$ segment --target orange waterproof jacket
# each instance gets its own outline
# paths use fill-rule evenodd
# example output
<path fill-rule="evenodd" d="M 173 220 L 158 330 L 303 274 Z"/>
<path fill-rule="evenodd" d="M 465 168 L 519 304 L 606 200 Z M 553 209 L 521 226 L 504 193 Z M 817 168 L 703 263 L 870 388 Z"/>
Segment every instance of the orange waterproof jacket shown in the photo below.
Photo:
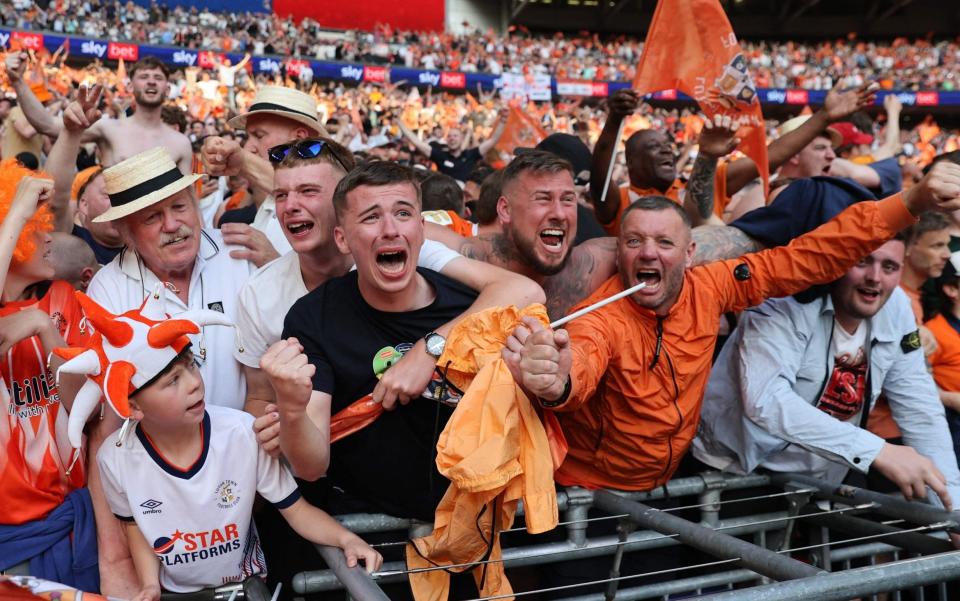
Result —
<path fill-rule="evenodd" d="M 406 551 L 408 569 L 414 570 L 439 565 L 472 564 L 489 560 L 493 562 L 450 569 L 459 573 L 472 568 L 482 597 L 513 594 L 504 574 L 498 532 L 511 527 L 519 500 L 523 498 L 526 528 L 531 534 L 552 530 L 558 523 L 558 509 L 553 474 L 563 459 L 564 444 L 558 427 L 551 428 L 548 413 L 546 430 L 534 406 L 515 383 L 500 354 L 505 341 L 524 316 L 533 316 L 548 325 L 545 307 L 537 304 L 519 312 L 515 307 L 490 309 L 470 316 L 453 329 L 438 364 L 453 384 L 466 391 L 438 440 L 437 469 L 452 482 L 436 511 L 433 534 L 409 542 Z M 410 584 L 417 601 L 442 601 L 449 597 L 449 574 L 443 570 L 410 573 Z"/>
<path fill-rule="evenodd" d="M 680 296 L 664 318 L 626 298 L 572 321 L 568 326 L 573 354 L 570 396 L 557 409 L 570 448 L 567 459 L 555 476 L 559 484 L 646 491 L 669 481 L 697 430 L 702 399 L 709 373 L 721 314 L 760 304 L 767 297 L 785 296 L 840 277 L 856 262 L 913 221 L 899 194 L 884 200 L 854 204 L 829 222 L 785 246 L 688 269 Z M 624 289 L 616 275 L 579 306 L 586 306 Z"/>

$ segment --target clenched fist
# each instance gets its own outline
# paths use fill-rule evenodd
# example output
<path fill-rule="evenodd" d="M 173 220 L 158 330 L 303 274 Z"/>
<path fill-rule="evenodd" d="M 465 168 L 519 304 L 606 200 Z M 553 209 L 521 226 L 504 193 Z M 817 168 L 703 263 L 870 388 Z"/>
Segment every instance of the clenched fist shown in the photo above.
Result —
<path fill-rule="evenodd" d="M 312 378 L 315 372 L 315 366 L 309 363 L 307 356 L 303 352 L 303 348 L 296 338 L 291 337 L 273 344 L 261 358 L 260 367 L 268 376 L 276 394 L 278 408 L 282 414 L 304 414 L 312 392 Z"/>

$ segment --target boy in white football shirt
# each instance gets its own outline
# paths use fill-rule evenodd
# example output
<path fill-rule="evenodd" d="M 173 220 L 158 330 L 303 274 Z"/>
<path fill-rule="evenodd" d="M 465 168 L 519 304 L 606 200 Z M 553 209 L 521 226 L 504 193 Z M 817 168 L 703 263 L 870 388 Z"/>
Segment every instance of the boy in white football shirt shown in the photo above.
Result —
<path fill-rule="evenodd" d="M 240 411 L 204 405 L 204 384 L 189 348 L 188 333 L 200 333 L 204 327 L 227 325 L 223 315 L 209 311 L 191 311 L 169 320 L 163 310 L 163 294 L 159 291 L 150 295 L 140 308 L 115 317 L 78 292 L 78 298 L 96 332 L 86 348 L 57 351 L 69 360 L 60 370 L 88 375 L 88 399 L 79 394 L 70 417 L 71 443 L 78 448 L 83 423 L 96 407 L 101 393 L 122 418 L 139 422 L 128 437 L 128 423 L 101 446 L 98 456 L 105 495 L 114 514 L 127 524 L 126 532 L 141 589 L 133 601 L 159 601 L 161 592 L 186 593 L 266 575 L 266 566 L 251 513 L 256 492 L 275 505 L 297 533 L 315 543 L 341 547 L 351 567 L 361 559 L 369 572 L 378 568 L 383 560 L 376 551 L 321 510 L 304 501 L 289 470 L 258 447 L 253 428 L 253 417 Z"/>

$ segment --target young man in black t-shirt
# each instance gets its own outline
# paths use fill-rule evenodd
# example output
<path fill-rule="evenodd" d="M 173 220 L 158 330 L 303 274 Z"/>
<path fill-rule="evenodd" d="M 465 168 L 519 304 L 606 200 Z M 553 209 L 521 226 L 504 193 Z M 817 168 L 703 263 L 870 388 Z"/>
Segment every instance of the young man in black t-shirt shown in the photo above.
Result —
<path fill-rule="evenodd" d="M 470 148 L 464 148 L 464 131 L 459 127 L 452 127 L 448 132 L 445 144 L 438 141 L 425 142 L 418 137 L 416 133 L 406 127 L 401 118 L 396 120 L 405 139 L 411 144 L 423 155 L 429 157 L 432 162 L 436 164 L 438 171 L 460 181 L 465 182 L 476 165 L 498 143 L 504 132 L 508 117 L 508 113 L 505 109 L 500 111 L 497 115 L 493 130 L 489 138 L 481 142 L 478 146 Z"/>
<path fill-rule="evenodd" d="M 339 183 L 333 198 L 338 224 L 334 235 L 340 251 L 353 254 L 357 271 L 331 280 L 299 300 L 287 314 L 282 341 L 272 346 L 260 361 L 275 390 L 280 418 L 280 447 L 299 477 L 313 481 L 326 473 L 331 494 L 326 507 L 335 514 L 372 511 L 432 521 L 434 510 L 448 483 L 436 470 L 434 456 L 435 441 L 450 415 L 456 392 L 441 384 L 427 388 L 442 397 L 439 402 L 430 398 L 400 399 L 402 406 L 386 412 L 369 426 L 330 446 L 329 441 L 329 417 L 372 391 L 381 373 L 423 338 L 428 353 L 439 358 L 445 340 L 433 330 L 462 314 L 475 301 L 475 292 L 439 274 L 415 267 L 423 237 L 420 197 L 411 170 L 393 163 L 375 162 L 354 170 Z"/>

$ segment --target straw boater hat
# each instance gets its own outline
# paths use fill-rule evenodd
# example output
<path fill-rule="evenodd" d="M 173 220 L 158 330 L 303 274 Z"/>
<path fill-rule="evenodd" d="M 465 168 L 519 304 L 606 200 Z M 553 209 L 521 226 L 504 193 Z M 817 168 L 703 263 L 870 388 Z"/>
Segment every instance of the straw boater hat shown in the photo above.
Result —
<path fill-rule="evenodd" d="M 782 123 L 779 128 L 779 135 L 782 136 L 798 128 L 810 118 L 810 115 L 800 115 Z M 823 134 L 831 140 L 831 144 L 833 148 L 838 147 L 842 141 L 841 133 L 832 128 L 828 127 Z"/>
<path fill-rule="evenodd" d="M 132 214 L 151 205 L 166 199 L 186 188 L 203 176 L 195 174 L 184 175 L 165 149 L 161 147 L 157 147 L 129 158 L 103 171 L 106 189 L 112 207 L 92 221 L 98 223 L 112 221 Z"/>
<path fill-rule="evenodd" d="M 253 102 L 245 114 L 235 117 L 228 122 L 231 127 L 242 129 L 246 128 L 246 118 L 251 115 L 258 114 L 270 114 L 294 120 L 308 127 L 319 135 L 326 136 L 330 135 L 318 119 L 316 100 L 308 94 L 294 89 L 280 86 L 263 86 L 258 90 Z"/>

